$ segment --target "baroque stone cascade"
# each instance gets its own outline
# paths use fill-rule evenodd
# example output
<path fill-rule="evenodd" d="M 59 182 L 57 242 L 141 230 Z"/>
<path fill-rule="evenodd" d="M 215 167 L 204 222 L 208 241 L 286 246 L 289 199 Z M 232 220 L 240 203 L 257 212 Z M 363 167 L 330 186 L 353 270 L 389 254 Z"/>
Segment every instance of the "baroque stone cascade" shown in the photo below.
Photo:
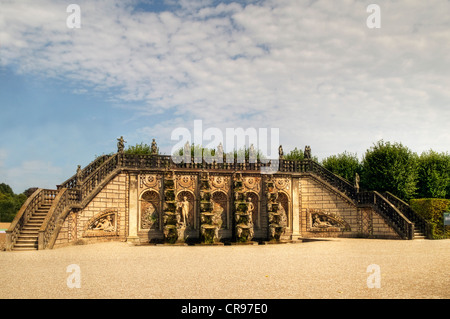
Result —
<path fill-rule="evenodd" d="M 211 193 L 211 183 L 208 173 L 202 173 L 200 184 L 200 200 L 201 238 L 201 243 L 210 244 L 220 242 L 219 231 L 222 225 L 221 211 L 215 209 L 215 204 L 212 198 Z"/>
<path fill-rule="evenodd" d="M 243 183 L 242 175 L 239 173 L 235 175 L 234 182 L 234 194 L 235 216 L 235 220 L 236 224 L 235 228 L 236 234 L 236 242 L 241 243 L 251 242 L 253 238 L 254 234 L 254 226 L 252 218 L 252 214 L 254 209 L 253 204 L 250 197 L 246 199 L 246 194 L 244 190 Z"/>
<path fill-rule="evenodd" d="M 285 233 L 287 225 L 287 218 L 285 210 L 282 208 L 282 204 L 278 202 L 278 192 L 271 177 L 268 177 L 266 182 L 267 196 L 267 208 L 269 219 L 269 240 L 274 241 L 280 241 L 282 235 Z"/>
<path fill-rule="evenodd" d="M 164 199 L 163 226 L 164 242 L 172 244 L 178 242 L 184 242 L 184 232 L 186 228 L 185 220 L 183 222 L 177 208 L 177 203 L 175 199 L 175 180 L 173 172 L 167 172 L 164 179 Z"/>
<path fill-rule="evenodd" d="M 27 199 L 17 214 L 6 233 L 6 250 L 37 249 L 46 249 L 79 241 L 128 240 L 132 243 L 143 243 L 154 240 L 170 243 L 184 243 L 188 237 L 194 242 L 199 239 L 205 243 L 224 241 L 243 243 L 253 243 L 254 238 L 261 240 L 281 241 L 291 237 L 347 237 L 364 236 L 376 238 L 399 238 L 404 239 L 425 238 L 431 236 L 429 224 L 400 199 L 387 192 L 366 191 L 329 171 L 312 159 L 309 146 L 305 148 L 304 160 L 286 160 L 280 145 L 277 174 L 267 176 L 267 168 L 272 171 L 274 163 L 259 160 L 255 163 L 246 158 L 244 162 L 238 161 L 219 163 L 198 162 L 195 158 L 185 159 L 180 163 L 174 162 L 171 156 L 158 154 L 156 142 L 152 142 L 152 153 L 144 155 L 129 154 L 124 151 L 124 141 L 122 136 L 118 141 L 116 154 L 99 156 L 84 168 L 78 167 L 75 175 L 57 186 L 56 190 L 38 189 Z M 142 187 L 146 188 L 145 193 L 140 197 Z"/>

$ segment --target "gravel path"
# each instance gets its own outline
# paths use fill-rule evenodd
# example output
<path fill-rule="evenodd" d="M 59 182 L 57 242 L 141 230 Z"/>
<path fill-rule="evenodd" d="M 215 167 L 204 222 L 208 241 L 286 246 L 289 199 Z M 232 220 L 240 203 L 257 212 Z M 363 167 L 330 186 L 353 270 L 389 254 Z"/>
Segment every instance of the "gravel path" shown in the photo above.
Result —
<path fill-rule="evenodd" d="M 186 299 L 211 298 L 229 299 L 254 298 L 260 299 L 289 298 L 374 298 L 378 299 L 391 298 L 450 298 L 450 240 L 416 240 L 412 241 L 356 239 L 334 239 L 294 244 L 247 246 L 131 246 L 126 243 L 114 242 L 65 247 L 52 250 L 17 252 L 0 252 L 0 298 L 155 298 L 167 299 L 176 298 Z M 69 288 L 66 280 L 73 274 L 67 271 L 67 267 L 72 264 L 79 265 L 81 288 Z M 380 272 L 380 288 L 368 288 L 367 279 L 376 273 L 367 272 L 367 267 L 373 264 L 378 265 Z"/>

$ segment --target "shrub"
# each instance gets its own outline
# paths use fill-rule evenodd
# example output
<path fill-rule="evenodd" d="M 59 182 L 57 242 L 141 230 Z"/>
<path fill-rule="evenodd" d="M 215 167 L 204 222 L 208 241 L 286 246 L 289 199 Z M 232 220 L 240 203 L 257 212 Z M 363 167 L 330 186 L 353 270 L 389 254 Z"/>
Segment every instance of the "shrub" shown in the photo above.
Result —
<path fill-rule="evenodd" d="M 435 239 L 444 238 L 449 238 L 450 230 L 447 230 L 445 234 L 443 232 L 443 213 L 450 211 L 450 200 L 446 199 L 426 198 L 422 199 L 410 199 L 410 205 L 412 209 L 430 223 L 432 232 L 431 237 Z"/>
<path fill-rule="evenodd" d="M 450 194 L 448 192 L 450 185 L 450 155 L 443 153 L 438 153 L 431 150 L 429 152 L 425 152 L 421 154 L 418 160 L 418 198 L 450 198 Z"/>
<path fill-rule="evenodd" d="M 362 171 L 361 164 L 356 154 L 355 154 L 345 152 L 340 154 L 327 157 L 322 161 L 322 165 L 327 169 L 335 174 L 336 174 L 353 183 L 355 182 L 355 176 L 357 172 L 360 176 Z"/>
<path fill-rule="evenodd" d="M 417 155 L 400 143 L 395 143 L 385 142 L 381 140 L 368 150 L 366 152 L 362 162 L 362 172 L 361 183 L 365 189 L 380 191 L 388 191 L 405 200 L 412 199 L 416 192 L 417 175 Z"/>

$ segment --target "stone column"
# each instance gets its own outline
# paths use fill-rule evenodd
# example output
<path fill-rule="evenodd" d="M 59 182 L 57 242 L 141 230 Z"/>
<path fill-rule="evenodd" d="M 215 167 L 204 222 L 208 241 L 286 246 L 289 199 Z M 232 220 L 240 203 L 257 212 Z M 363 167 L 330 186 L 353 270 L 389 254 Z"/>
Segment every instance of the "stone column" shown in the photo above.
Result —
<path fill-rule="evenodd" d="M 292 196 L 291 194 L 292 202 L 292 234 L 291 238 L 292 240 L 296 240 L 301 236 L 300 231 L 300 212 L 301 208 L 300 201 L 300 187 L 299 183 L 300 181 L 298 177 L 293 177 L 292 180 Z"/>
<path fill-rule="evenodd" d="M 128 207 L 129 221 L 128 228 L 129 226 L 127 241 L 131 244 L 139 244 L 139 238 L 137 233 L 138 223 L 138 207 L 139 203 L 138 196 L 138 175 L 135 173 L 130 173 L 129 178 L 129 203 Z"/>

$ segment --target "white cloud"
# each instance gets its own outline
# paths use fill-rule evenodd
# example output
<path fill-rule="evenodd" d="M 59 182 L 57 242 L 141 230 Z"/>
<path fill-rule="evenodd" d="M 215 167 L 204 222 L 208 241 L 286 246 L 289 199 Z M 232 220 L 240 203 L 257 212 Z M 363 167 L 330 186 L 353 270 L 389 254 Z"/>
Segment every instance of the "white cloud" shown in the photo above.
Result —
<path fill-rule="evenodd" d="M 178 1 L 179 9 L 173 12 L 134 12 L 128 3 L 116 1 L 79 1 L 82 15 L 81 29 L 70 30 L 66 26 L 65 1 L 25 1 L 21 2 L 3 1 L 0 16 L 0 34 L 2 65 L 17 65 L 21 72 L 39 73 L 46 76 L 72 80 L 78 93 L 88 88 L 111 91 L 116 102 L 142 101 L 147 104 L 138 110 L 140 114 L 173 113 L 172 117 L 141 131 L 170 140 L 168 132 L 181 125 L 190 126 L 194 118 L 200 118 L 217 127 L 280 127 L 286 149 L 309 144 L 322 156 L 346 150 L 361 153 L 380 137 L 388 137 L 420 149 L 435 147 L 441 150 L 448 142 L 446 130 L 450 116 L 449 104 L 450 44 L 449 20 L 450 2 L 438 1 L 432 5 L 419 1 L 381 2 L 381 29 L 371 30 L 366 27 L 366 3 L 353 1 L 264 1 L 247 5 L 235 3 L 213 5 L 212 1 Z"/>

